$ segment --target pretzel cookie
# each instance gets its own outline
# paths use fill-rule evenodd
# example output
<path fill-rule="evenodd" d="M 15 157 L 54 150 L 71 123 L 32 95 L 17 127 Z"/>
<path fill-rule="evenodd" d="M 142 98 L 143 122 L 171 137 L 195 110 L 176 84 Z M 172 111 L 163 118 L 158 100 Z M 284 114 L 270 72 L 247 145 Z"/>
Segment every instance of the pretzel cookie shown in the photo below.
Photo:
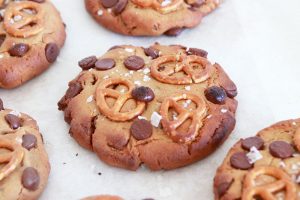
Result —
<path fill-rule="evenodd" d="M 96 21 L 108 29 L 115 32 L 127 35 L 148 36 L 155 36 L 164 34 L 172 36 L 179 35 L 183 29 L 194 27 L 200 23 L 203 17 L 217 8 L 221 2 L 221 0 L 85 0 L 86 8 Z"/>
<path fill-rule="evenodd" d="M 237 102 L 234 98 L 237 94 L 236 86 L 217 63 L 213 64 L 206 58 L 207 54 L 204 50 L 193 48 L 188 49 L 178 45 L 166 46 L 155 44 L 148 48 L 137 47 L 126 45 L 113 47 L 101 57 L 91 56 L 80 61 L 79 65 L 83 70 L 74 80 L 69 83 L 69 88 L 58 104 L 60 110 L 64 111 L 65 119 L 70 125 L 70 133 L 80 145 L 97 153 L 102 160 L 111 165 L 132 170 L 136 170 L 143 163 L 153 170 L 178 168 L 190 164 L 203 158 L 213 152 L 227 137 L 232 131 L 235 125 L 235 113 L 237 106 Z"/>
<path fill-rule="evenodd" d="M 232 147 L 222 164 L 218 169 L 214 181 L 214 191 L 216 200 L 234 200 L 238 199 L 245 200 L 251 200 L 255 199 L 264 200 L 300 200 L 300 123 L 300 119 L 292 120 L 282 121 L 260 131 L 256 136 L 242 139 Z"/>
<path fill-rule="evenodd" d="M 11 200 L 33 200 L 38 198 L 44 189 L 47 183 L 50 167 L 47 154 L 44 148 L 43 140 L 35 120 L 25 114 L 8 109 L 3 109 L 3 103 L 0 98 L 0 189 L 0 199 Z"/>
<path fill-rule="evenodd" d="M 64 43 L 66 35 L 64 26 L 59 13 L 49 0 L 33 0 L 29 1 L 19 0 L 0 0 L 0 88 L 14 88 L 22 84 L 40 74 L 48 68 L 56 59 L 59 54 L 60 49 Z"/>

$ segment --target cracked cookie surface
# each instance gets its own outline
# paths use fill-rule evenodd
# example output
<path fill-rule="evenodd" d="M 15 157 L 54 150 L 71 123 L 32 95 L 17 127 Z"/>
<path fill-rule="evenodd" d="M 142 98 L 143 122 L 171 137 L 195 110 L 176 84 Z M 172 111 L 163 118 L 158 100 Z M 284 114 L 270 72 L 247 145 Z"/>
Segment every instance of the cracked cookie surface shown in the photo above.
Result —
<path fill-rule="evenodd" d="M 43 140 L 38 128 L 36 121 L 29 116 L 9 109 L 4 109 L 0 98 L 0 189 L 0 199 L 11 200 L 33 200 L 38 198 L 46 186 L 50 170 L 50 166 L 47 154 L 44 148 Z"/>
<path fill-rule="evenodd" d="M 279 122 L 271 126 L 260 131 L 256 136 L 242 139 L 232 147 L 222 164 L 218 169 L 214 181 L 214 191 L 216 200 L 230 200 L 241 199 L 246 200 L 259 199 L 270 200 L 268 199 L 285 200 L 293 200 L 300 199 L 300 150 L 299 146 L 300 142 L 300 119 L 296 119 Z"/>
<path fill-rule="evenodd" d="M 183 29 L 195 27 L 197 25 L 201 22 L 202 18 L 217 8 L 221 2 L 221 0 L 85 0 L 86 8 L 96 21 L 108 29 L 115 32 L 127 35 L 146 36 L 155 36 L 164 34 L 172 36 L 179 35 Z"/>
<path fill-rule="evenodd" d="M 59 13 L 49 0 L 22 1 L 4 0 L 0 0 L 0 88 L 13 88 L 19 86 L 45 71 L 56 59 L 64 43 L 66 37 L 65 28 Z"/>
<path fill-rule="evenodd" d="M 81 60 L 79 64 L 83 71 L 73 80 L 69 84 L 69 88 L 58 104 L 60 110 L 64 111 L 65 119 L 70 125 L 70 134 L 80 145 L 97 153 L 100 159 L 111 165 L 132 170 L 136 170 L 143 163 L 153 170 L 178 168 L 195 162 L 207 156 L 223 143 L 235 126 L 235 113 L 237 106 L 237 102 L 234 98 L 237 94 L 237 88 L 218 63 L 211 64 L 206 57 L 208 53 L 203 50 L 194 48 L 188 48 L 178 45 L 164 46 L 159 44 L 155 44 L 148 48 L 137 47 L 126 45 L 113 47 L 101 57 L 91 56 Z"/>

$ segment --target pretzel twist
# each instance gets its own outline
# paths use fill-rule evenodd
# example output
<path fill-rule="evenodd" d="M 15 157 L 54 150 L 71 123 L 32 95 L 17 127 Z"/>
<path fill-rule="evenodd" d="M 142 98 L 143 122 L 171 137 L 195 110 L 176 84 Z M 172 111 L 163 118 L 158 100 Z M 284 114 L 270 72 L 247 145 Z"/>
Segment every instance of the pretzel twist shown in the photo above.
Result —
<path fill-rule="evenodd" d="M 175 84 L 180 85 L 185 84 L 200 83 L 207 80 L 212 74 L 213 68 L 210 62 L 206 59 L 202 57 L 194 55 L 187 56 L 183 55 L 177 57 L 173 55 L 165 55 L 167 56 L 162 56 L 152 61 L 151 66 L 151 75 L 156 79 L 161 82 L 171 84 Z M 165 66 L 163 64 L 174 63 L 174 68 L 167 67 L 167 69 L 160 69 Z M 183 72 L 186 76 L 176 77 L 176 73 Z M 194 69 L 195 64 L 201 67 L 201 69 Z"/>
<path fill-rule="evenodd" d="M 246 176 L 244 180 L 244 185 L 245 187 L 243 191 L 242 198 L 244 200 L 251 200 L 257 195 L 266 200 L 276 200 L 275 194 L 273 194 L 282 190 L 285 190 L 285 199 L 292 200 L 296 200 L 296 188 L 295 184 L 291 181 L 291 179 L 285 172 L 278 168 L 274 167 L 266 166 L 261 166 L 263 167 L 259 167 L 255 168 L 249 172 Z M 277 179 L 276 181 L 263 185 L 256 186 L 255 182 L 256 178 L 261 175 L 266 175 L 271 176 Z"/>
<path fill-rule="evenodd" d="M 161 103 L 160 113 L 162 117 L 162 125 L 166 133 L 171 137 L 173 141 L 182 143 L 187 142 L 194 140 L 197 135 L 198 135 L 199 129 L 203 126 L 202 121 L 207 112 L 206 104 L 204 100 L 198 96 L 193 94 L 181 94 L 175 95 L 167 98 Z M 183 100 L 189 100 L 193 101 L 196 105 L 196 109 L 192 110 L 193 111 L 188 110 L 177 102 Z M 181 132 L 176 130 L 188 119 L 191 119 L 192 121 L 187 131 Z M 178 114 L 177 119 L 170 121 L 168 115 L 170 108 L 173 108 Z"/>
<path fill-rule="evenodd" d="M 23 1 L 21 2 L 13 2 L 8 5 L 4 14 L 4 27 L 7 32 L 8 33 L 13 36 L 18 37 L 26 38 L 37 34 L 43 30 L 43 18 L 44 14 L 43 10 L 39 4 L 31 1 Z"/>
<path fill-rule="evenodd" d="M 183 0 L 131 0 L 133 3 L 141 7 L 146 8 L 152 8 L 159 12 L 163 14 L 169 13 L 178 9 L 179 7 L 183 2 Z M 164 2 L 169 2 L 167 3 L 164 6 Z"/>
<path fill-rule="evenodd" d="M 137 101 L 136 108 L 126 112 L 121 112 L 122 107 L 123 107 L 128 100 L 133 99 L 131 93 L 134 88 L 134 84 L 128 80 L 123 78 L 111 78 L 105 80 L 101 82 L 97 88 L 96 93 L 96 101 L 101 113 L 110 119 L 116 121 L 127 121 L 132 119 L 136 117 L 142 113 L 144 111 L 146 103 L 144 102 Z M 116 90 L 109 88 L 109 87 L 114 85 L 125 85 L 128 89 L 127 93 L 122 93 Z M 106 101 L 106 97 L 110 97 L 116 99 L 115 104 L 111 107 L 109 107 Z"/>
<path fill-rule="evenodd" d="M 6 163 L 0 170 L 0 181 L 2 180 L 14 171 L 20 164 L 23 159 L 24 155 L 24 153 L 23 149 L 20 145 L 15 143 L 12 141 L 1 136 L 0 139 L 0 148 L 4 148 L 8 150 L 10 150 L 10 152 L 2 153 L 0 155 L 0 162 L 1 164 Z"/>

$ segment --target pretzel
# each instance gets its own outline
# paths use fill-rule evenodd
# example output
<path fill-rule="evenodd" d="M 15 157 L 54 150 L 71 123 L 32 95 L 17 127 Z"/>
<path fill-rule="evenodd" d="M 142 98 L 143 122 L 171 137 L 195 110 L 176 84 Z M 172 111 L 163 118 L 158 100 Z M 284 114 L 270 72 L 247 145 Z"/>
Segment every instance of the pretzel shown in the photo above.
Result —
<path fill-rule="evenodd" d="M 4 14 L 4 27 L 7 32 L 12 36 L 26 38 L 37 34 L 42 31 L 43 27 L 43 17 L 44 15 L 43 10 L 39 4 L 31 1 L 24 1 L 20 2 L 13 2 L 8 5 Z"/>
<path fill-rule="evenodd" d="M 125 121 L 130 120 L 136 117 L 141 114 L 144 110 L 147 103 L 138 101 L 137 102 L 136 108 L 126 112 L 121 112 L 122 107 L 123 107 L 128 100 L 133 99 L 131 93 L 134 88 L 134 84 L 128 80 L 123 78 L 111 78 L 105 80 L 101 82 L 97 88 L 96 93 L 96 101 L 101 113 L 110 119 L 116 121 Z M 129 89 L 126 93 L 122 93 L 116 90 L 108 88 L 114 85 L 119 85 L 117 84 L 124 85 Z M 111 97 L 116 99 L 116 101 L 112 107 L 109 107 L 106 101 L 106 97 Z"/>
<path fill-rule="evenodd" d="M 203 124 L 201 120 L 203 119 L 206 114 L 207 110 L 206 105 L 204 100 L 198 96 L 193 94 L 179 94 L 167 98 L 161 103 L 160 113 L 162 117 L 162 125 L 166 133 L 171 137 L 173 141 L 182 143 L 187 142 L 194 140 Z M 193 101 L 196 105 L 196 109 L 192 110 L 193 111 L 188 110 L 181 105 L 177 102 L 181 100 L 189 100 Z M 176 130 L 188 119 L 192 119 L 191 125 L 189 127 L 188 131 L 180 132 Z M 170 121 L 168 116 L 169 108 L 173 108 L 178 114 L 177 119 Z"/>
<path fill-rule="evenodd" d="M 300 128 L 298 128 L 295 133 L 293 139 L 293 141 L 298 151 L 300 151 Z"/>
<path fill-rule="evenodd" d="M 152 8 L 163 14 L 169 13 L 178 9 L 178 8 L 183 2 L 183 0 L 131 0 L 133 3 L 141 7 L 146 8 Z"/>
<path fill-rule="evenodd" d="M 269 166 L 261 166 L 263 167 L 259 167 L 255 168 L 249 172 L 246 176 L 244 180 L 244 185 L 245 187 L 243 191 L 242 198 L 244 200 L 250 200 L 254 199 L 254 197 L 258 195 L 259 196 L 263 199 L 266 200 L 276 200 L 275 194 L 274 193 L 282 190 L 286 190 L 285 195 L 285 199 L 290 200 L 296 200 L 296 188 L 295 184 L 291 181 L 291 179 L 285 172 L 278 168 Z M 277 179 L 276 181 L 263 185 L 256 186 L 255 182 L 256 178 L 261 175 L 266 175 L 271 176 Z"/>
<path fill-rule="evenodd" d="M 0 181 L 2 180 L 15 170 L 19 164 L 20 164 L 23 159 L 24 154 L 23 150 L 21 146 L 8 139 L 7 139 L 2 136 L 0 138 L 0 148 L 4 148 L 11 151 L 12 152 L 0 153 L 0 164 L 7 163 L 5 166 L 0 169 Z"/>
<path fill-rule="evenodd" d="M 167 56 L 162 56 L 154 60 L 151 65 L 151 75 L 156 79 L 164 83 L 175 84 L 180 85 L 185 84 L 200 83 L 207 80 L 211 76 L 213 68 L 210 62 L 206 59 L 202 57 L 194 55 L 184 56 L 186 55 L 177 56 L 169 55 L 165 55 Z M 175 63 L 174 64 L 174 70 L 169 67 L 165 70 L 163 65 L 171 62 Z M 179 72 L 183 72 L 187 75 L 180 77 L 172 76 Z M 201 66 L 203 70 L 194 70 L 194 65 L 192 64 L 196 64 Z"/>

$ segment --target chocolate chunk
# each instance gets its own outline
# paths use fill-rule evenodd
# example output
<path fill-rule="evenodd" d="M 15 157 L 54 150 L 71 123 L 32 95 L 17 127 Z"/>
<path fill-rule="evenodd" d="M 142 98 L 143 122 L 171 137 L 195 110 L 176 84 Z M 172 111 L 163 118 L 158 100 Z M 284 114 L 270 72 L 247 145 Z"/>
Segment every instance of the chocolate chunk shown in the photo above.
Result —
<path fill-rule="evenodd" d="M 264 142 L 260 137 L 256 136 L 255 137 L 251 137 L 244 139 L 243 139 L 241 144 L 242 148 L 249 151 L 251 148 L 252 147 L 257 147 L 255 148 L 259 150 L 263 149 L 264 145 Z"/>
<path fill-rule="evenodd" d="M 236 122 L 235 118 L 230 115 L 229 116 L 223 119 L 220 124 L 218 128 L 216 129 L 214 134 L 212 138 L 212 144 L 217 146 L 221 144 L 228 136 L 230 132 L 234 129 Z"/>
<path fill-rule="evenodd" d="M 136 119 L 131 126 L 130 131 L 132 136 L 137 140 L 143 140 L 148 138 L 151 137 L 152 133 L 152 126 L 150 122 L 146 120 L 142 119 Z"/>
<path fill-rule="evenodd" d="M 4 108 L 4 107 L 2 99 L 0 99 L 0 111 L 5 109 Z"/>
<path fill-rule="evenodd" d="M 140 87 L 138 87 L 133 90 L 132 91 L 132 96 L 135 100 L 139 101 L 148 102 L 152 101 L 154 99 L 155 95 L 151 88 L 142 86 Z"/>
<path fill-rule="evenodd" d="M 94 68 L 95 66 L 96 61 L 97 63 L 97 57 L 95 56 L 89 56 L 91 57 L 87 57 L 78 62 L 79 66 L 84 70 L 89 70 L 90 68 Z"/>
<path fill-rule="evenodd" d="M 114 59 L 109 58 L 106 58 L 98 60 L 95 64 L 95 69 L 100 70 L 107 70 L 112 68 L 115 67 L 116 63 L 115 63 Z"/>
<path fill-rule="evenodd" d="M 58 46 L 54 43 L 48 43 L 45 48 L 45 52 L 46 58 L 47 59 L 49 63 L 51 63 L 55 62 L 59 54 L 60 50 Z"/>
<path fill-rule="evenodd" d="M 7 114 L 5 117 L 6 122 L 10 125 L 10 128 L 14 129 L 18 129 L 21 125 L 21 121 L 19 117 L 15 115 L 11 114 Z"/>
<path fill-rule="evenodd" d="M 237 169 L 246 170 L 252 168 L 253 165 L 249 163 L 248 159 L 246 155 L 247 154 L 243 152 L 240 152 L 233 154 L 230 159 L 230 163 L 232 167 Z"/>
<path fill-rule="evenodd" d="M 72 98 L 79 94 L 82 90 L 83 89 L 80 83 L 76 82 L 72 84 L 71 84 L 68 89 L 66 93 L 65 97 L 68 99 Z"/>
<path fill-rule="evenodd" d="M 238 93 L 236 88 L 231 90 L 225 89 L 226 93 L 229 98 L 233 98 L 237 96 Z"/>
<path fill-rule="evenodd" d="M 46 1 L 44 0 L 29 0 L 37 3 L 44 3 Z"/>
<path fill-rule="evenodd" d="M 144 59 L 138 56 L 129 56 L 124 62 L 125 67 L 129 69 L 130 70 L 138 70 L 143 68 L 145 64 L 144 60 L 142 60 Z"/>
<path fill-rule="evenodd" d="M 269 150 L 272 156 L 279 158 L 285 159 L 286 158 L 292 157 L 294 150 L 292 146 L 288 143 L 284 141 L 274 141 L 276 142 L 272 142 L 269 146 Z"/>
<path fill-rule="evenodd" d="M 22 184 L 24 187 L 25 188 L 31 191 L 34 191 L 39 188 L 38 187 L 40 182 L 40 178 L 38 173 L 36 169 L 32 167 L 27 167 L 23 172 L 21 179 Z"/>
<path fill-rule="evenodd" d="M 37 137 L 36 139 L 35 135 L 31 134 L 26 133 L 28 134 L 23 135 L 22 138 L 22 146 L 28 150 L 33 149 L 31 148 L 36 148 L 37 144 Z"/>
<path fill-rule="evenodd" d="M 104 8 L 110 8 L 114 6 L 118 3 L 118 0 L 101 0 L 101 2 Z"/>
<path fill-rule="evenodd" d="M 1 47 L 1 45 L 3 44 L 6 38 L 6 35 L 0 35 L 0 47 Z M 2 20 L 0 19 L 0 21 Z M 0 15 L 1 16 L 1 15 Z M 0 18 L 1 18 L 1 17 Z"/>
<path fill-rule="evenodd" d="M 159 50 L 155 49 L 151 47 L 149 48 L 144 48 L 144 51 L 145 55 L 149 56 L 153 59 L 160 57 L 159 56 Z"/>
<path fill-rule="evenodd" d="M 224 104 L 227 96 L 225 90 L 222 88 L 215 86 L 214 86 L 207 88 L 205 91 L 205 96 L 207 100 L 215 104 Z"/>
<path fill-rule="evenodd" d="M 116 15 L 118 15 L 123 12 L 128 3 L 128 0 L 119 0 L 117 4 L 113 7 L 113 13 Z"/>
<path fill-rule="evenodd" d="M 194 55 L 202 57 L 207 58 L 208 52 L 204 50 L 196 48 L 189 48 L 187 52 L 188 55 Z"/>
<path fill-rule="evenodd" d="M 19 44 L 16 44 L 9 49 L 8 51 L 11 56 L 17 57 L 21 57 L 25 55 L 29 50 L 29 45 L 27 44 L 21 43 L 17 43 Z"/>
<path fill-rule="evenodd" d="M 218 185 L 217 188 L 218 197 L 222 197 L 228 190 L 232 184 L 233 182 L 233 180 L 229 181 L 231 182 L 223 182 Z"/>
<path fill-rule="evenodd" d="M 180 35 L 183 30 L 185 29 L 183 28 L 177 27 L 173 27 L 175 28 L 172 28 L 165 32 L 164 34 L 168 36 L 176 36 Z"/>

